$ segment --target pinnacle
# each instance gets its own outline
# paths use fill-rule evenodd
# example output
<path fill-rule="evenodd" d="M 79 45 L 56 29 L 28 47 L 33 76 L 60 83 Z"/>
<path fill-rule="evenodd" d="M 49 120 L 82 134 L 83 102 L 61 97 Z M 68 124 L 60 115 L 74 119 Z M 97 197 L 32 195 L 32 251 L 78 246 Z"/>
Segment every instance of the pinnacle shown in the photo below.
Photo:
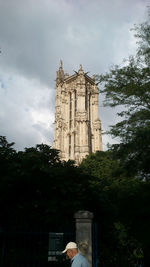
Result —
<path fill-rule="evenodd" d="M 82 70 L 83 72 L 82 65 L 81 63 L 80 65 L 80 69 L 78 70 Z"/>
<path fill-rule="evenodd" d="M 82 64 L 80 64 L 80 67 L 78 72 L 79 74 L 83 74 Z"/>
<path fill-rule="evenodd" d="M 59 68 L 63 68 L 63 63 L 61 59 L 60 61 Z"/>

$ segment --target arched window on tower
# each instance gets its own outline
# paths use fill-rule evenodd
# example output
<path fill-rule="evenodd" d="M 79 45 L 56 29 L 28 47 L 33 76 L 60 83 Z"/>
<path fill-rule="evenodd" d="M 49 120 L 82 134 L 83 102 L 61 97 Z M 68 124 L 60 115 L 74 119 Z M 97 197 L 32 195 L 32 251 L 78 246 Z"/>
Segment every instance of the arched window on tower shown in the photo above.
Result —
<path fill-rule="evenodd" d="M 71 135 L 69 135 L 69 159 L 71 155 Z"/>
<path fill-rule="evenodd" d="M 75 90 L 74 94 L 75 96 L 75 100 L 73 101 L 75 101 L 74 105 L 75 109 L 75 113 L 76 115 L 77 107 L 77 95 Z"/>
<path fill-rule="evenodd" d="M 89 115 L 89 121 L 91 121 L 91 105 L 90 107 L 91 103 L 91 94 L 89 93 L 88 99 L 89 97 L 88 102 Z"/>
<path fill-rule="evenodd" d="M 77 105 L 77 95 L 75 90 L 74 93 L 74 128 L 76 125 L 76 119 Z"/>
<path fill-rule="evenodd" d="M 85 109 L 87 112 L 88 106 L 88 91 L 86 86 L 85 95 Z"/>
<path fill-rule="evenodd" d="M 70 92 L 69 97 L 70 99 L 69 100 L 70 104 L 69 111 L 70 109 L 69 114 L 69 127 L 71 130 L 72 124 L 72 95 Z"/>

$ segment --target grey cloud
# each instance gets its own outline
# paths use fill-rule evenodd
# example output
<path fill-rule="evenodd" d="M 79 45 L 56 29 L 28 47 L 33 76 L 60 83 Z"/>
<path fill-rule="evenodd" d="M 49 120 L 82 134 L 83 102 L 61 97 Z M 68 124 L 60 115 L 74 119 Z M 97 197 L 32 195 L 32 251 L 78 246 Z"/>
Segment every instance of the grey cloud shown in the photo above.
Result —
<path fill-rule="evenodd" d="M 127 1 L 110 1 L 99 0 L 91 1 L 77 1 L 76 4 L 72 1 L 42 1 L 40 0 L 36 1 L 32 0 L 24 1 L 13 0 L 13 5 L 9 0 L 1 1 L 0 8 L 0 29 L 1 43 L 3 50 L 1 61 L 5 68 L 11 68 L 17 72 L 22 74 L 29 78 L 36 78 L 49 85 L 50 81 L 54 87 L 54 84 L 52 80 L 55 76 L 55 70 L 61 56 L 69 67 L 69 72 L 72 64 L 77 68 L 81 62 L 87 67 L 96 65 L 96 70 L 103 71 L 103 65 L 106 67 L 117 52 L 116 48 L 113 44 L 116 38 L 123 38 L 126 45 L 122 50 L 123 54 L 128 45 L 126 36 L 130 27 L 124 28 L 124 34 L 121 33 L 123 25 L 127 23 L 131 24 L 136 22 L 137 13 L 141 14 L 138 7 L 141 3 L 140 9 L 143 6 L 141 0 Z M 137 11 L 135 11 L 137 6 Z"/>
<path fill-rule="evenodd" d="M 47 143 L 52 142 L 51 138 L 52 134 L 52 123 L 54 119 L 52 109 L 50 108 L 51 94 L 53 98 L 53 90 L 43 87 L 40 83 L 34 82 L 29 82 L 25 79 L 14 75 L 14 79 L 9 79 L 5 73 L 3 80 L 5 85 L 5 89 L 0 90 L 0 135 L 4 135 L 16 143 L 17 149 L 24 149 L 24 147 L 31 146 L 34 144 L 43 142 Z M 42 124 L 38 130 L 35 127 L 36 124 Z M 49 135 L 47 134 L 49 130 Z"/>
<path fill-rule="evenodd" d="M 82 64 L 85 71 L 90 71 L 89 75 L 102 73 L 106 71 L 111 64 L 121 63 L 123 58 L 134 52 L 136 47 L 134 41 L 132 44 L 132 35 L 129 30 L 134 23 L 138 23 L 143 20 L 146 13 L 146 7 L 148 0 L 86 0 L 25 0 L 4 0 L 0 0 L 0 47 L 2 51 L 0 55 L 0 79 L 1 83 L 0 94 L 0 124 L 1 134 L 7 135 L 11 140 L 16 142 L 18 147 L 24 147 L 31 144 L 39 143 L 43 140 L 52 143 L 55 99 L 55 78 L 60 59 L 64 60 L 64 70 L 72 74 L 74 70 L 78 70 L 80 62 Z M 101 108 L 100 112 L 103 128 L 106 129 L 114 117 L 108 110 Z"/>

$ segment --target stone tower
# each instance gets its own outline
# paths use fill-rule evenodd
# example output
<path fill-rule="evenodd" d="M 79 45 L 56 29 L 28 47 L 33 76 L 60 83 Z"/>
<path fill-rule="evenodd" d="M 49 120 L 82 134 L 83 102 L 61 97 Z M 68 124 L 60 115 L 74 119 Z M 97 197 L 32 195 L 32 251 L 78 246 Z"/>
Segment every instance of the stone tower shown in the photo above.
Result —
<path fill-rule="evenodd" d="M 70 159 L 75 160 L 78 165 L 90 152 L 95 152 L 102 149 L 101 127 L 101 123 L 99 119 L 98 112 L 98 89 L 96 84 L 94 78 L 89 77 L 83 70 L 81 64 L 78 72 L 75 72 L 75 74 L 70 76 L 68 73 L 64 74 L 62 63 L 61 60 L 58 72 L 57 70 L 56 85 L 56 94 L 55 117 L 55 123 L 54 135 L 53 148 L 60 150 L 60 156 L 61 160 L 66 160 Z"/>

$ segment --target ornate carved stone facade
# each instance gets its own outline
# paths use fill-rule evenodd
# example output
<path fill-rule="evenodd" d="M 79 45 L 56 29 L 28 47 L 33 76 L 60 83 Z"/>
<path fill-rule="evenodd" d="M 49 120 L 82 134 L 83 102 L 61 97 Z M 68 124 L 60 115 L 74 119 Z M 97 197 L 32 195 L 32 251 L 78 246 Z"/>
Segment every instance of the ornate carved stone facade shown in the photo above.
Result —
<path fill-rule="evenodd" d="M 101 127 L 101 123 L 99 119 L 98 112 L 98 89 L 96 84 L 94 78 L 90 78 L 83 70 L 81 64 L 79 71 L 72 75 L 70 77 L 68 73 L 64 74 L 62 63 L 61 60 L 58 72 L 57 70 L 56 85 L 56 94 L 55 117 L 55 124 L 54 135 L 53 148 L 60 150 L 60 157 L 62 160 L 66 160 L 70 159 L 75 160 L 78 165 L 90 152 L 95 152 L 102 149 Z"/>

